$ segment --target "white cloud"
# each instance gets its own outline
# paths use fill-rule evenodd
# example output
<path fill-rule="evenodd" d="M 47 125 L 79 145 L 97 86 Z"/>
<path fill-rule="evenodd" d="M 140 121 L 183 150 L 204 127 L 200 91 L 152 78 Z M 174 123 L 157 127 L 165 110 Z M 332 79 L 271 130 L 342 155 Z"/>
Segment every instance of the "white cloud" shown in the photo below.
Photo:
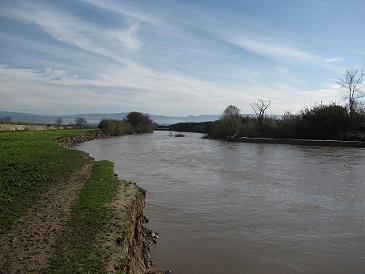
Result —
<path fill-rule="evenodd" d="M 343 57 L 333 57 L 325 59 L 326 62 L 329 63 L 339 63 L 344 61 L 346 59 Z"/>
<path fill-rule="evenodd" d="M 276 59 L 287 58 L 308 62 L 318 61 L 322 58 L 313 54 L 296 48 L 286 44 L 273 41 L 263 38 L 251 37 L 247 35 L 243 34 L 237 34 L 227 39 L 228 41 L 246 50 L 262 55 L 274 58 Z"/>
<path fill-rule="evenodd" d="M 128 50 L 135 51 L 139 50 L 142 46 L 142 42 L 138 39 L 137 33 L 138 29 L 138 24 L 133 24 L 135 25 L 132 25 L 128 28 L 124 30 L 120 31 L 121 30 L 115 31 L 116 30 L 109 31 L 107 32 L 110 38 L 111 39 L 115 39 L 122 42 Z"/>
<path fill-rule="evenodd" d="M 113 29 L 101 27 L 95 24 L 87 22 L 66 12 L 60 10 L 56 10 L 48 6 L 38 6 L 29 4 L 20 9 L 3 9 L 0 13 L 1 15 L 30 22 L 39 26 L 46 32 L 60 41 L 94 53 L 106 56 L 114 59 L 118 59 L 112 47 L 122 46 L 129 51 L 134 51 L 140 49 L 142 44 L 137 35 L 138 24 L 134 23 L 124 28 L 117 28 Z"/>
<path fill-rule="evenodd" d="M 126 5 L 121 5 L 121 3 L 119 2 L 107 0 L 100 1 L 98 0 L 83 0 L 83 1 L 100 8 L 113 12 L 128 16 L 142 22 L 145 22 L 159 25 L 163 23 L 157 18 L 138 11 L 137 10 L 126 7 Z"/>
<path fill-rule="evenodd" d="M 184 30 L 184 24 L 197 28 L 212 34 L 218 38 L 242 48 L 251 52 L 272 58 L 278 59 L 287 58 L 307 62 L 320 61 L 324 63 L 325 59 L 312 53 L 297 48 L 277 38 L 253 35 L 253 33 L 247 30 L 243 32 L 235 30 L 235 27 L 217 24 L 213 21 L 202 22 L 198 19 L 204 15 L 202 12 L 198 13 L 192 7 L 188 8 L 183 8 L 176 4 L 175 8 L 181 7 L 187 14 L 182 18 L 178 15 L 179 21 L 169 24 L 161 18 L 154 17 L 145 13 L 127 7 L 119 2 L 107 0 L 108 1 L 84 0 L 85 2 L 107 10 L 129 16 L 141 22 L 146 22 L 154 25 L 157 32 L 159 27 L 163 31 L 167 30 L 170 35 L 188 36 L 188 39 L 193 39 L 192 43 L 196 43 L 199 38 L 193 37 L 189 33 Z M 167 14 L 164 19 L 171 17 L 170 20 L 174 20 L 174 14 Z M 248 26 L 252 26 L 252 20 L 248 20 Z M 208 16 L 204 16 L 204 20 L 211 20 Z M 220 20 L 229 23 L 231 20 Z M 242 25 L 247 22 L 241 22 Z"/>
<path fill-rule="evenodd" d="M 272 99 L 271 113 L 281 113 L 286 110 L 297 111 L 304 105 L 310 105 L 316 102 L 330 102 L 337 99 L 338 92 L 335 86 L 330 86 L 318 90 L 302 91 L 288 85 L 281 84 L 271 85 L 245 85 L 239 88 L 227 87 L 216 83 L 189 78 L 176 74 L 163 75 L 155 71 L 138 66 L 121 69 L 110 68 L 98 78 L 92 79 L 85 79 L 67 72 L 50 69 L 42 71 L 37 71 L 30 69 L 20 69 L 1 65 L 0 70 L 0 94 L 2 98 L 0 108 L 7 110 L 10 104 L 14 110 L 35 108 L 40 113 L 69 112 L 67 113 L 86 111 L 91 108 L 95 109 L 108 107 L 109 112 L 122 111 L 136 109 L 154 113 L 173 113 L 177 115 L 185 115 L 195 113 L 218 113 L 228 105 L 233 104 L 237 105 L 246 113 L 251 112 L 248 104 L 260 97 Z M 161 112 L 161 105 L 165 106 Z"/>

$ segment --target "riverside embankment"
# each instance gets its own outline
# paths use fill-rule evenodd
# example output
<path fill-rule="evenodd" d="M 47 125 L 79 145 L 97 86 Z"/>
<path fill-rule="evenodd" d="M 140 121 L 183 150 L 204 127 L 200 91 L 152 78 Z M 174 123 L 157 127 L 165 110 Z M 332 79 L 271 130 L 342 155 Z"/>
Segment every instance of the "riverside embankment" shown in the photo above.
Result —
<path fill-rule="evenodd" d="M 149 249 L 153 241 L 152 232 L 145 227 L 143 211 L 145 203 L 145 192 L 136 185 L 126 181 L 119 180 L 114 173 L 112 163 L 108 161 L 95 161 L 86 153 L 72 149 L 65 148 L 77 143 L 104 137 L 100 132 L 85 130 L 58 130 L 54 131 L 16 132 L 0 132 L 0 162 L 1 174 L 0 179 L 1 193 L 0 206 L 1 210 L 0 257 L 0 273 L 106 273 L 143 273 L 150 264 Z"/>

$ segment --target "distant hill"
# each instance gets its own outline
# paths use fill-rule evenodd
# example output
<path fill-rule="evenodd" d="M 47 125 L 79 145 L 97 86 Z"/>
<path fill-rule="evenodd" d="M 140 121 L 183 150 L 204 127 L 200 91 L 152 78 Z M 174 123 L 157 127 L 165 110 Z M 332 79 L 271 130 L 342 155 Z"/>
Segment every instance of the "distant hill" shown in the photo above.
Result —
<path fill-rule="evenodd" d="M 106 118 L 111 119 L 116 119 L 120 120 L 126 117 L 127 113 L 98 114 L 78 114 L 55 116 L 57 115 L 41 115 L 25 113 L 13 112 L 0 111 L 0 117 L 11 117 L 12 121 L 18 121 L 40 123 L 55 123 L 56 117 L 62 117 L 64 124 L 74 123 L 75 118 L 79 117 L 83 117 L 87 120 L 89 124 L 98 124 L 101 120 Z M 151 119 L 155 122 L 162 125 L 167 125 L 182 122 L 198 122 L 213 121 L 218 119 L 219 115 L 191 115 L 184 117 L 161 115 L 156 115 L 150 114 Z"/>

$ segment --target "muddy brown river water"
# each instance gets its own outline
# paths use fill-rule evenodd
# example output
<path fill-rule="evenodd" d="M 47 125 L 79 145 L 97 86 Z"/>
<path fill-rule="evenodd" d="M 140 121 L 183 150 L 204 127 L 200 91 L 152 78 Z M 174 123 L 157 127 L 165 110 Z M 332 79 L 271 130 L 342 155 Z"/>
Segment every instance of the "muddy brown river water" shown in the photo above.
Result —
<path fill-rule="evenodd" d="M 162 269 L 172 269 L 174 273 L 284 273 L 365 273 L 365 149 L 353 148 L 297 146 L 293 145 L 229 143 L 215 140 L 201 139 L 202 134 L 188 133 L 182 138 L 169 137 L 168 132 L 158 131 L 152 134 L 118 137 L 91 141 L 77 146 L 97 159 L 107 159 L 115 162 L 115 168 L 120 177 L 134 181 L 147 190 L 147 204 L 145 213 L 150 220 L 149 226 L 160 233 L 158 244 L 152 248 L 152 257 Z"/>

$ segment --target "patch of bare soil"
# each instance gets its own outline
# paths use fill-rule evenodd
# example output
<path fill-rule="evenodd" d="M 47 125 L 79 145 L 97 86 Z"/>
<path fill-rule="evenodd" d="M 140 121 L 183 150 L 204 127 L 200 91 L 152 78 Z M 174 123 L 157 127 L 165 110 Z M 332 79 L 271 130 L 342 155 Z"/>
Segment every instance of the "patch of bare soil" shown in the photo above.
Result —
<path fill-rule="evenodd" d="M 121 184 L 118 190 L 113 202 L 107 206 L 111 210 L 112 216 L 109 221 L 99 233 L 97 241 L 97 248 L 99 249 L 105 263 L 107 273 L 115 273 L 119 271 L 126 273 L 134 273 L 132 274 L 144 273 L 150 264 L 150 245 L 152 244 L 150 236 L 151 231 L 145 227 L 145 217 L 143 217 L 143 211 L 145 204 L 145 195 L 141 194 L 135 184 L 131 183 L 129 184 Z"/>
<path fill-rule="evenodd" d="M 81 169 L 73 173 L 67 178 L 56 184 L 35 203 L 26 213 L 23 217 L 19 219 L 9 232 L 0 235 L 0 273 L 36 273 L 46 266 L 48 261 L 55 253 L 57 236 L 61 234 L 65 226 L 65 222 L 71 214 L 72 206 L 78 195 L 80 188 L 90 175 L 93 163 L 93 159 L 89 156 L 85 154 L 84 165 Z"/>

